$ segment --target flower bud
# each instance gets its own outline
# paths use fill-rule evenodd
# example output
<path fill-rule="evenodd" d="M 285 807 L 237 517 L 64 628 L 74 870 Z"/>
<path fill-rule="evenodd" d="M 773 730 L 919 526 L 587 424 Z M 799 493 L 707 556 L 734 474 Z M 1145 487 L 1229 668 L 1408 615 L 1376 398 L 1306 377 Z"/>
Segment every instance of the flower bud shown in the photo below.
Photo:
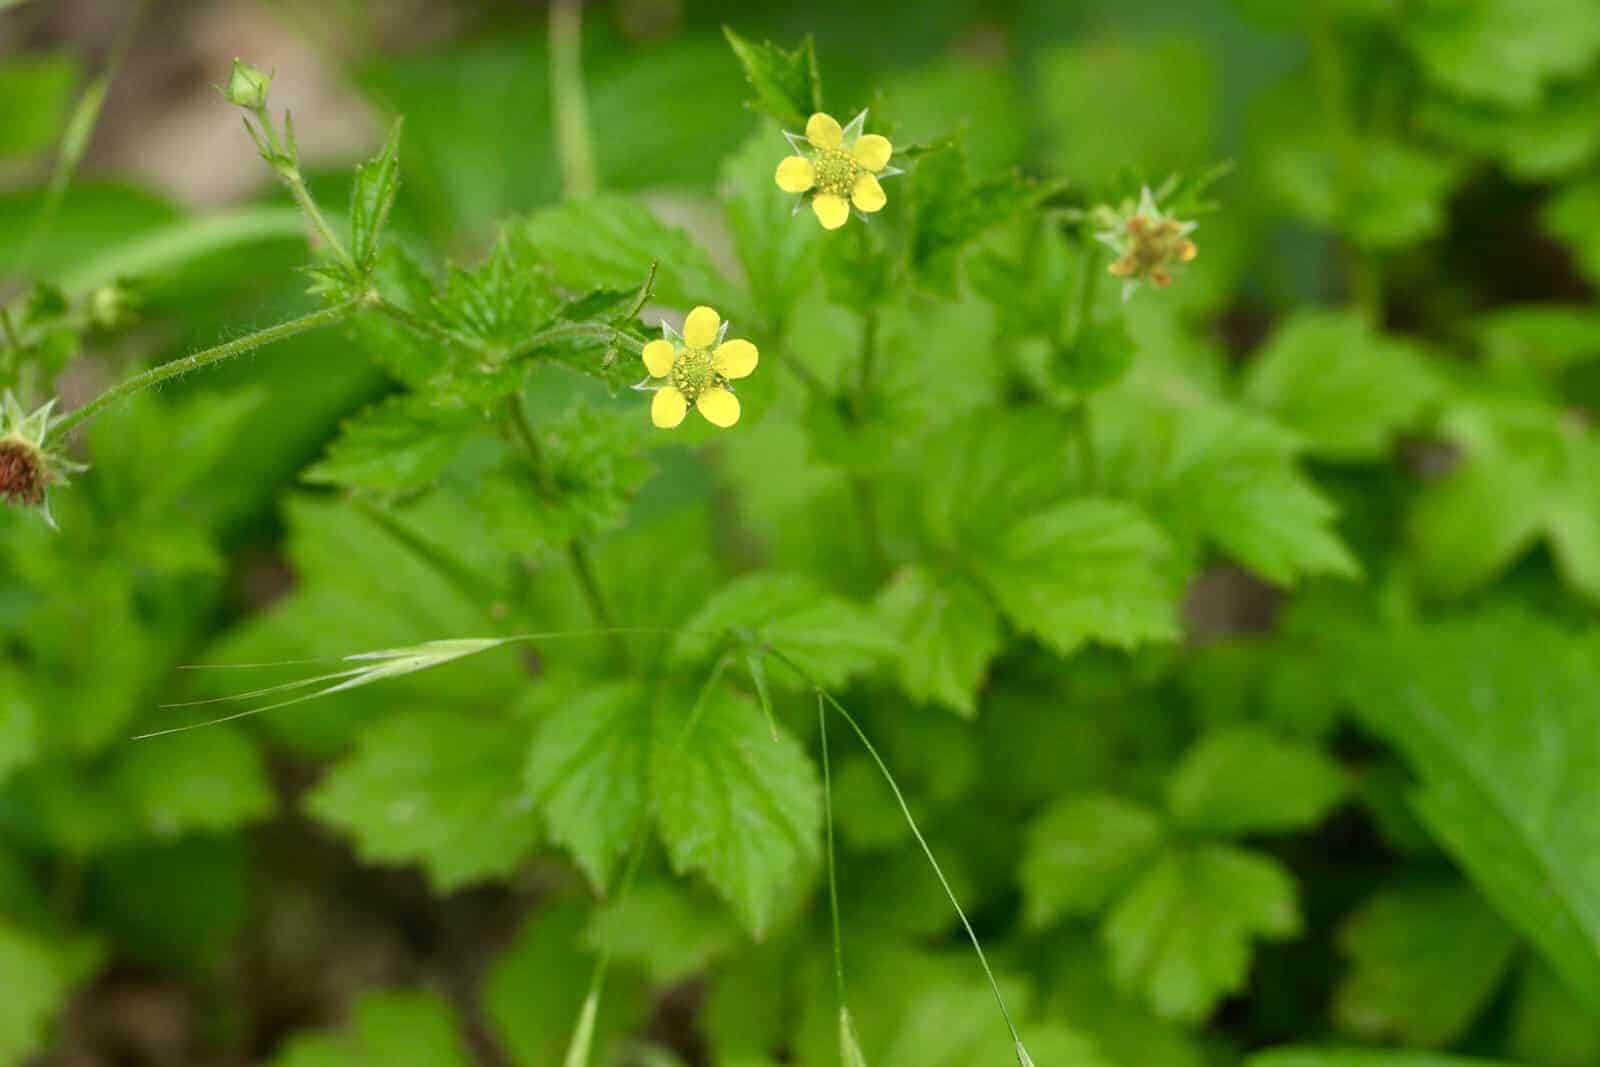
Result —
<path fill-rule="evenodd" d="M 97 329 L 111 331 L 126 327 L 134 321 L 140 304 L 139 295 L 126 281 L 119 280 L 97 287 L 89 295 L 85 304 L 90 323 Z"/>
<path fill-rule="evenodd" d="M 222 93 L 228 100 L 239 107 L 254 111 L 262 110 L 265 106 L 272 76 L 236 58 L 230 79 Z"/>

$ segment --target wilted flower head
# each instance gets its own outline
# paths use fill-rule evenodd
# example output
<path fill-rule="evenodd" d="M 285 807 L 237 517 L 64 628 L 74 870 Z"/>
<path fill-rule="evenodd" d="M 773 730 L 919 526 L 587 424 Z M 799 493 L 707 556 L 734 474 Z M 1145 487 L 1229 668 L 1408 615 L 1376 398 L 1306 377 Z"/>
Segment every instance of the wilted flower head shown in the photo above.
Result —
<path fill-rule="evenodd" d="M 664 322 L 663 338 L 646 344 L 641 354 L 649 376 L 635 388 L 655 391 L 650 413 L 655 426 L 669 429 L 681 424 L 691 403 L 710 423 L 725 428 L 734 425 L 740 417 L 740 405 L 728 382 L 749 376 L 755 369 L 759 358 L 756 346 L 747 340 L 724 340 L 728 328 L 713 308 L 699 305 L 688 314 L 681 336 Z"/>
<path fill-rule="evenodd" d="M 86 469 L 46 447 L 45 443 L 55 420 L 52 416 L 54 399 L 32 413 L 25 413 L 14 396 L 8 391 L 0 401 L 0 499 L 11 505 L 40 508 L 45 520 L 52 525 L 46 494 L 51 485 L 66 483 L 68 473 Z"/>
<path fill-rule="evenodd" d="M 1157 288 L 1165 288 L 1173 282 L 1172 270 L 1178 265 L 1191 262 L 1199 251 L 1189 236 L 1197 226 L 1196 222 L 1179 220 L 1161 210 L 1150 188 L 1145 186 L 1138 202 L 1126 201 L 1119 210 L 1103 205 L 1096 209 L 1094 218 L 1100 229 L 1095 236 L 1118 255 L 1107 270 L 1114 275 L 1124 278 L 1124 299 L 1129 297 L 1141 281 L 1147 280 Z"/>
<path fill-rule="evenodd" d="M 887 201 L 879 180 L 902 172 L 888 165 L 892 150 L 891 142 L 879 134 L 862 134 L 867 112 L 863 111 L 844 128 L 832 116 L 818 112 L 808 120 L 804 137 L 787 131 L 783 133 L 797 153 L 780 162 L 775 177 L 777 185 L 786 192 L 810 195 L 811 208 L 825 229 L 840 229 L 848 219 L 851 205 L 864 214 L 880 211 Z"/>

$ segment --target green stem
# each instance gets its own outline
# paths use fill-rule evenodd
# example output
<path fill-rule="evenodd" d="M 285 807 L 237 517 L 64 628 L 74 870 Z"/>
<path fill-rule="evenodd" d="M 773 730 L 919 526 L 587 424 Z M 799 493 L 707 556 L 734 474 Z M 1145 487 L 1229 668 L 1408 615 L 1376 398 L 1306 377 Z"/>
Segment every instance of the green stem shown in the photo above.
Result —
<path fill-rule="evenodd" d="M 51 438 L 57 439 L 76 426 L 94 417 L 110 406 L 130 396 L 171 379 L 300 334 L 348 320 L 361 310 L 363 302 L 358 299 L 344 302 L 250 334 L 203 351 L 162 364 L 112 387 L 62 418 L 52 429 Z"/>
<path fill-rule="evenodd" d="M 528 461 L 541 497 L 549 503 L 559 497 L 559 486 L 555 483 L 528 417 L 525 403 L 519 395 L 507 398 L 507 412 L 513 438 L 522 449 Z M 567 542 L 565 549 L 570 564 L 592 614 L 599 626 L 610 631 L 617 630 L 587 548 L 581 541 L 575 538 Z M 610 638 L 614 653 L 625 670 L 630 660 L 627 644 L 618 633 L 612 632 Z"/>
<path fill-rule="evenodd" d="M 833 945 L 836 999 L 841 1010 L 846 1007 L 846 991 L 842 947 L 842 937 L 837 888 L 835 839 L 831 787 L 831 769 L 824 699 L 818 692 L 817 710 L 824 783 L 824 810 L 826 833 L 826 860 Z"/>
<path fill-rule="evenodd" d="M 1019 1062 L 1027 1064 L 1020 1037 L 986 955 L 966 914 L 924 836 L 903 794 L 887 764 L 852 714 L 795 661 L 780 650 L 769 646 L 764 650 L 785 664 L 812 687 L 821 701 L 825 701 L 845 720 L 873 761 L 891 790 L 907 824 L 958 917 L 975 951 L 1019 1056 Z"/>
<path fill-rule="evenodd" d="M 301 210 L 313 225 L 343 267 L 354 277 L 360 276 L 361 272 L 351 255 L 324 217 L 307 188 L 297 165 L 281 172 L 285 182 Z"/>
<path fill-rule="evenodd" d="M 484 346 L 472 339 L 455 333 L 441 326 L 421 318 L 404 308 L 379 295 L 374 295 L 367 299 L 370 307 L 413 331 L 438 341 L 443 345 L 474 353 L 484 352 Z"/>
<path fill-rule="evenodd" d="M 865 313 L 856 387 L 852 400 L 852 414 L 858 424 L 865 422 L 872 387 L 879 330 L 879 321 L 876 309 L 870 309 Z M 858 474 L 851 477 L 852 490 L 856 500 L 869 557 L 877 568 L 881 570 L 887 567 L 887 555 L 882 541 L 875 490 L 870 480 Z"/>
<path fill-rule="evenodd" d="M 1328 0 L 1314 0 L 1311 45 L 1319 101 L 1330 130 L 1338 170 L 1340 215 L 1344 217 L 1357 195 L 1364 165 L 1355 121 L 1348 104 L 1348 80 Z M 1370 253 L 1346 241 L 1352 294 L 1359 307 L 1376 323 L 1382 314 L 1382 280 L 1378 263 Z"/>
<path fill-rule="evenodd" d="M 591 340 L 606 346 L 619 346 L 627 349 L 634 354 L 640 354 L 644 343 L 612 326 L 581 322 L 560 324 L 541 331 L 506 353 L 506 360 L 514 361 L 549 344 L 569 340 Z"/>
<path fill-rule="evenodd" d="M 1081 273 L 1073 338 L 1074 346 L 1081 345 L 1092 325 L 1093 309 L 1100 280 L 1100 250 L 1092 241 L 1085 241 L 1081 264 Z M 1099 484 L 1099 461 L 1094 440 L 1090 394 L 1084 393 L 1079 400 L 1079 404 L 1073 423 L 1079 447 L 1081 474 L 1087 490 L 1095 491 Z"/>
<path fill-rule="evenodd" d="M 581 48 L 582 8 L 581 0 L 551 0 L 549 15 L 551 85 L 558 152 L 565 195 L 570 198 L 592 196 L 597 188 L 595 161 L 588 123 L 586 96 L 583 83 Z"/>

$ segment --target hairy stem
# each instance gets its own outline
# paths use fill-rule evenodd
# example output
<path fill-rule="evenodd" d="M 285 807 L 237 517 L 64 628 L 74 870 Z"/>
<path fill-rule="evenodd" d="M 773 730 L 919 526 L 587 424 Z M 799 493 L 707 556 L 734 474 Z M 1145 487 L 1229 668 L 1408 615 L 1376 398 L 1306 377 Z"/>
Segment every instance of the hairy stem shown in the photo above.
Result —
<path fill-rule="evenodd" d="M 618 633 L 587 548 L 579 539 L 572 539 L 565 546 L 567 557 L 593 617 L 599 626 L 608 630 L 614 654 L 625 669 L 630 660 L 627 644 Z M 540 494 L 547 502 L 558 498 L 559 490 L 549 469 L 528 417 L 522 396 L 514 395 L 507 400 L 507 412 L 512 436 L 527 458 Z"/>
<path fill-rule="evenodd" d="M 62 418 L 52 429 L 52 439 L 57 439 L 76 426 L 96 416 L 112 405 L 130 396 L 171 379 L 300 334 L 348 320 L 358 314 L 363 305 L 362 300 L 350 300 L 247 335 L 203 351 L 159 365 L 114 386 Z"/>
<path fill-rule="evenodd" d="M 551 91 L 553 100 L 557 145 L 565 194 L 568 198 L 591 196 L 597 189 L 596 169 L 588 122 L 586 95 L 583 83 L 581 50 L 582 0 L 552 0 L 549 13 Z"/>

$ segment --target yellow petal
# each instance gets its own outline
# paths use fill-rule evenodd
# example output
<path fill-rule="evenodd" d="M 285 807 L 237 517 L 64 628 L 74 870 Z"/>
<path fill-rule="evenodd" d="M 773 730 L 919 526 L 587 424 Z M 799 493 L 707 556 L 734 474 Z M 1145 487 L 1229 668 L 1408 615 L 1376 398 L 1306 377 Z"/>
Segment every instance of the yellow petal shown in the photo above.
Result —
<path fill-rule="evenodd" d="M 668 341 L 659 338 L 645 345 L 642 351 L 642 359 L 650 375 L 654 377 L 664 377 L 670 372 L 675 358 L 675 347 Z"/>
<path fill-rule="evenodd" d="M 802 193 L 812 188 L 815 183 L 815 171 L 811 161 L 802 156 L 789 156 L 781 161 L 776 172 L 776 183 L 783 191 L 791 193 Z"/>
<path fill-rule="evenodd" d="M 813 197 L 811 205 L 814 212 L 825 229 L 834 230 L 843 226 L 849 217 L 849 204 L 841 197 L 829 194 L 820 194 Z"/>
<path fill-rule="evenodd" d="M 871 213 L 879 211 L 885 206 L 886 196 L 876 177 L 869 173 L 862 173 L 857 178 L 853 186 L 851 199 L 855 206 L 864 212 Z"/>
<path fill-rule="evenodd" d="M 735 424 L 739 419 L 741 411 L 739 401 L 733 393 L 725 389 L 716 388 L 704 391 L 698 397 L 696 405 L 701 414 L 710 422 L 719 427 L 726 428 Z"/>
<path fill-rule="evenodd" d="M 887 164 L 892 153 L 892 144 L 887 138 L 876 134 L 865 134 L 855 144 L 852 149 L 855 160 L 869 170 L 875 172 L 881 171 Z"/>
<path fill-rule="evenodd" d="M 687 410 L 687 402 L 683 393 L 674 387 L 668 386 L 656 392 L 651 405 L 651 415 L 653 424 L 659 428 L 671 429 L 677 426 L 683 421 Z"/>
<path fill-rule="evenodd" d="M 829 149 L 838 148 L 842 142 L 842 127 L 832 116 L 819 112 L 811 116 L 806 125 L 806 135 L 811 144 L 820 149 Z"/>
<path fill-rule="evenodd" d="M 683 333 L 684 340 L 689 347 L 702 349 L 710 347 L 715 342 L 720 324 L 720 318 L 715 310 L 707 306 L 696 306 L 688 315 L 685 322 Z"/>
<path fill-rule="evenodd" d="M 731 340 L 719 346 L 713 354 L 713 366 L 718 373 L 729 379 L 738 379 L 746 377 L 754 371 L 758 362 L 758 351 L 755 345 L 747 340 Z"/>

